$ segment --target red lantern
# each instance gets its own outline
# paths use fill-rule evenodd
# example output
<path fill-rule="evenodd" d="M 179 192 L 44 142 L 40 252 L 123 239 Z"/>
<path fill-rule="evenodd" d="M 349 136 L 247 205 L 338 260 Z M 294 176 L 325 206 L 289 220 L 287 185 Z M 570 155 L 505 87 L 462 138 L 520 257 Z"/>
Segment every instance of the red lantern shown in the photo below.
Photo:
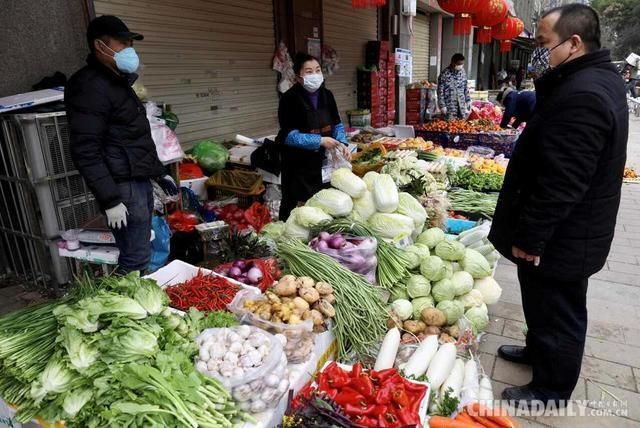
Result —
<path fill-rule="evenodd" d="M 352 0 L 352 6 L 353 8 L 357 8 L 378 7 L 383 6 L 386 4 L 386 0 Z"/>
<path fill-rule="evenodd" d="M 472 14 L 476 13 L 481 2 L 481 0 L 438 0 L 440 7 L 445 11 L 454 14 L 454 24 L 453 35 L 468 35 L 471 33 L 472 23 Z"/>
<path fill-rule="evenodd" d="M 500 52 L 506 53 L 511 51 L 512 43 L 512 41 L 510 40 L 501 40 L 500 43 Z"/>
<path fill-rule="evenodd" d="M 505 0 L 481 0 L 477 13 L 473 15 L 472 24 L 478 27 L 477 38 L 477 44 L 486 44 L 491 43 L 492 37 L 492 27 L 498 24 L 506 19 L 508 14 L 508 6 Z"/>
<path fill-rule="evenodd" d="M 508 16 L 507 19 L 492 28 L 492 35 L 494 39 L 501 41 L 500 50 L 502 52 L 509 52 L 511 49 L 511 40 L 519 36 L 524 29 L 524 25 L 523 21 L 516 17 Z"/>

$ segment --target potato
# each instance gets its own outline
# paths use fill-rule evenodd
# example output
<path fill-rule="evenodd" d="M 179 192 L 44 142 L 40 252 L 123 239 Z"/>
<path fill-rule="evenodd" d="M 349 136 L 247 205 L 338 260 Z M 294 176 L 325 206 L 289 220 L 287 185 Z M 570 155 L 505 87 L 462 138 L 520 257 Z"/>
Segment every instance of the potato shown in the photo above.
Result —
<path fill-rule="evenodd" d="M 337 301 L 333 293 L 329 294 L 323 295 L 320 293 L 323 299 L 324 299 L 329 303 L 333 305 Z"/>
<path fill-rule="evenodd" d="M 333 293 L 333 289 L 331 285 L 325 282 L 319 282 L 315 284 L 316 291 L 317 290 L 322 296 L 328 295 Z"/>
<path fill-rule="evenodd" d="M 387 321 L 387 327 L 390 329 L 396 327 L 400 329 L 404 328 L 403 327 L 403 323 L 399 316 L 393 310 L 389 312 L 389 317 Z"/>
<path fill-rule="evenodd" d="M 421 318 L 425 323 L 426 325 L 440 327 L 446 324 L 447 318 L 445 314 L 440 310 L 436 308 L 424 308 L 421 313 Z"/>
<path fill-rule="evenodd" d="M 297 285 L 295 280 L 285 280 L 288 276 L 281 279 L 276 285 L 273 289 L 275 293 L 279 296 L 286 297 L 295 295 L 297 290 Z"/>
<path fill-rule="evenodd" d="M 422 332 L 426 329 L 426 325 L 424 322 L 420 321 L 408 320 L 409 321 L 405 321 L 403 325 L 403 329 L 413 334 L 418 334 Z"/>
<path fill-rule="evenodd" d="M 325 300 L 321 299 L 314 305 L 314 309 L 316 309 L 320 311 L 325 317 L 329 317 L 330 318 L 335 316 L 335 310 L 332 305 Z"/>
<path fill-rule="evenodd" d="M 302 312 L 309 310 L 310 306 L 308 302 L 302 298 L 300 297 L 295 297 L 292 302 L 296 306 L 294 307 Z"/>
<path fill-rule="evenodd" d="M 460 336 L 460 330 L 458 326 L 457 325 L 453 325 L 447 328 L 447 333 L 454 338 L 458 339 Z"/>
<path fill-rule="evenodd" d="M 297 280 L 298 288 L 312 288 L 315 286 L 315 282 L 312 278 L 308 277 L 299 277 Z"/>
<path fill-rule="evenodd" d="M 304 287 L 299 290 L 299 295 L 306 301 L 310 304 L 312 304 L 316 302 L 320 299 L 320 295 L 318 291 L 316 289 L 309 287 Z"/>
<path fill-rule="evenodd" d="M 442 333 L 439 338 L 440 341 L 444 343 L 455 343 L 456 341 L 456 339 L 445 333 Z"/>
<path fill-rule="evenodd" d="M 324 324 L 324 318 L 322 314 L 322 313 L 315 309 L 312 309 L 311 311 L 310 309 L 311 319 L 313 319 L 314 326 L 320 326 Z"/>
<path fill-rule="evenodd" d="M 440 335 L 441 333 L 441 331 L 439 327 L 433 326 L 427 326 L 424 333 L 427 335 Z"/>

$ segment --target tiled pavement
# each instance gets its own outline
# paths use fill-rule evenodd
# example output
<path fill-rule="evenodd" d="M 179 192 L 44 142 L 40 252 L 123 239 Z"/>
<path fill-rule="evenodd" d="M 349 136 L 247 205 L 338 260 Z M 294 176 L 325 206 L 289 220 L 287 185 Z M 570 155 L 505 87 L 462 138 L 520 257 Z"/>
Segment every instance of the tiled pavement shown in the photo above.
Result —
<path fill-rule="evenodd" d="M 614 243 L 606 267 L 590 280 L 588 294 L 589 321 L 586 346 L 580 380 L 572 398 L 579 400 L 614 402 L 616 398 L 627 404 L 628 414 L 625 418 L 611 416 L 539 417 L 522 420 L 522 427 L 640 427 L 640 184 L 624 184 L 623 196 Z M 528 367 L 503 361 L 495 356 L 498 346 L 502 344 L 524 344 L 522 329 L 524 319 L 521 304 L 521 296 L 514 265 L 507 261 L 500 264 L 496 273 L 496 278 L 503 288 L 503 294 L 499 303 L 490 308 L 491 322 L 486 336 L 480 347 L 480 356 L 484 370 L 492 376 L 495 397 L 499 397 L 502 390 L 507 386 L 525 384 L 530 381 L 531 373 Z M 640 120 L 634 118 L 631 122 L 627 164 L 640 170 Z"/>

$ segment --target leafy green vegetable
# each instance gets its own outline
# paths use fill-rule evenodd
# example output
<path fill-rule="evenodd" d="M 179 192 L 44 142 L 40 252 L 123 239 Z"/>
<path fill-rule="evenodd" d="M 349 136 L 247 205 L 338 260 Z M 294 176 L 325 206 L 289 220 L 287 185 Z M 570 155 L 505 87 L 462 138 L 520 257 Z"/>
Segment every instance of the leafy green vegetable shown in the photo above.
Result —
<path fill-rule="evenodd" d="M 444 262 L 439 257 L 435 256 L 430 256 L 425 258 L 422 262 L 420 266 L 420 271 L 423 276 L 429 280 L 433 282 L 439 281 L 445 277 L 446 273 L 446 268 Z"/>
<path fill-rule="evenodd" d="M 462 167 L 457 169 L 452 178 L 452 186 L 460 187 L 466 189 L 476 191 L 499 191 L 502 187 L 504 179 L 503 175 L 495 173 L 484 173 L 476 172 L 469 168 L 465 167 Z"/>
<path fill-rule="evenodd" d="M 474 282 L 473 277 L 468 272 L 464 271 L 453 272 L 451 280 L 454 290 L 455 296 L 461 296 L 465 294 L 470 292 L 473 288 Z"/>
<path fill-rule="evenodd" d="M 434 307 L 434 300 L 430 295 L 425 297 L 421 297 L 414 299 L 411 301 L 413 309 L 413 319 L 418 320 L 420 319 L 422 310 L 426 308 L 430 308 Z"/>
<path fill-rule="evenodd" d="M 431 289 L 431 285 L 429 281 L 424 276 L 420 275 L 410 275 L 406 282 L 406 287 L 409 297 L 413 298 L 424 297 L 429 296 Z"/>
<path fill-rule="evenodd" d="M 476 334 L 482 331 L 486 328 L 489 323 L 488 310 L 486 304 L 481 304 L 483 305 L 477 307 L 473 307 L 466 311 L 464 315 L 470 321 L 473 326 L 474 333 Z"/>
<path fill-rule="evenodd" d="M 455 290 L 453 284 L 451 280 L 446 278 L 436 282 L 433 287 L 431 292 L 433 297 L 436 302 L 441 302 L 447 300 L 452 300 L 455 296 Z"/>
<path fill-rule="evenodd" d="M 437 407 L 436 414 L 440 416 L 450 417 L 455 412 L 456 412 L 460 401 L 453 393 L 453 389 L 449 387 L 440 398 Z"/>
<path fill-rule="evenodd" d="M 423 232 L 417 237 L 416 242 L 422 244 L 426 245 L 430 249 L 434 249 L 437 245 L 439 243 L 445 239 L 445 234 L 443 230 L 439 228 L 434 227 L 427 230 Z"/>
<path fill-rule="evenodd" d="M 445 239 L 441 241 L 436 245 L 435 250 L 436 255 L 444 260 L 451 261 L 456 261 L 460 260 L 464 257 L 465 253 L 465 246 L 459 242 Z"/>
<path fill-rule="evenodd" d="M 492 272 L 491 267 L 489 263 L 483 255 L 472 249 L 467 248 L 465 251 L 465 257 L 459 262 L 464 271 L 466 271 L 472 275 L 474 279 L 478 279 L 483 278 L 490 276 Z"/>
<path fill-rule="evenodd" d="M 447 325 L 452 325 L 458 321 L 462 317 L 464 313 L 464 307 L 462 303 L 458 301 L 454 300 L 444 300 L 437 304 L 436 308 L 444 312 L 447 318 Z"/>

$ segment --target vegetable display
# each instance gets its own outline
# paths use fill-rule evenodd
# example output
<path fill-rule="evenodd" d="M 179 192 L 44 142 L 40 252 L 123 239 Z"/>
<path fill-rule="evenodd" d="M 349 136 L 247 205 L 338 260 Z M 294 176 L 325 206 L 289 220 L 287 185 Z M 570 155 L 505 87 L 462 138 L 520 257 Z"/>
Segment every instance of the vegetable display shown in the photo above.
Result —
<path fill-rule="evenodd" d="M 452 189 L 448 194 L 451 209 L 455 211 L 459 211 L 471 214 L 476 214 L 491 219 L 493 216 L 497 202 L 498 194 L 488 194 L 462 189 Z"/>
<path fill-rule="evenodd" d="M 353 352 L 365 355 L 371 351 L 370 347 L 377 343 L 386 331 L 387 312 L 376 289 L 361 276 L 350 271 L 340 265 L 330 257 L 312 250 L 300 242 L 294 240 L 282 241 L 278 244 L 278 254 L 286 263 L 293 274 L 300 276 L 308 276 L 321 281 L 331 283 L 337 302 L 333 331 L 338 343 L 338 358 L 343 359 Z"/>
<path fill-rule="evenodd" d="M 481 192 L 497 192 L 502 188 L 504 177 L 502 174 L 491 172 L 477 172 L 470 168 L 464 167 L 457 169 L 451 179 L 452 185 L 469 190 Z"/>
<path fill-rule="evenodd" d="M 264 259 L 245 259 L 237 260 L 233 262 L 217 266 L 214 270 L 215 272 L 228 277 L 244 284 L 254 286 L 264 291 L 273 284 L 274 281 L 280 277 L 281 273 L 276 260 L 272 257 Z"/>
<path fill-rule="evenodd" d="M 170 286 L 165 289 L 167 295 L 171 302 L 171 306 L 181 310 L 185 311 L 192 307 L 202 311 L 224 310 L 233 299 L 241 287 L 225 278 L 220 276 L 211 274 L 207 275 L 200 270 L 196 276 L 182 283 Z"/>
<path fill-rule="evenodd" d="M 313 239 L 309 244 L 313 249 L 319 252 L 330 256 L 351 271 L 365 276 L 369 282 L 375 283 L 376 268 L 378 263 L 376 254 L 377 246 L 377 240 L 371 237 L 346 237 L 339 233 L 330 234 L 323 231 L 318 234 L 318 237 Z"/>

